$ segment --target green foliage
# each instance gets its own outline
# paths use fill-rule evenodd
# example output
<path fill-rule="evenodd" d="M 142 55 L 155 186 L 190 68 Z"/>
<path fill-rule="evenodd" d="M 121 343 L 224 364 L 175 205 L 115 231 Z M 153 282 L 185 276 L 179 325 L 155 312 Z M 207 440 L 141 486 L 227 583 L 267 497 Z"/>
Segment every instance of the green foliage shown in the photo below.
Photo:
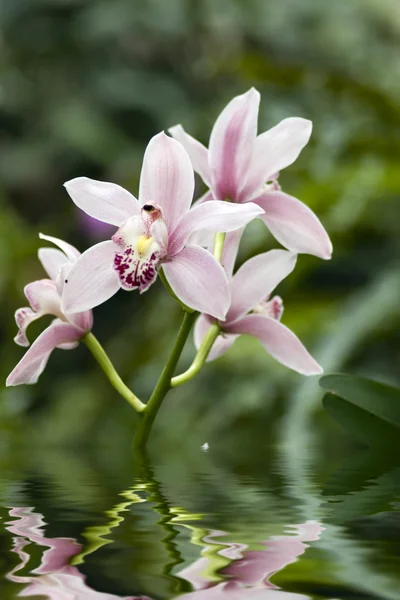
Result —
<path fill-rule="evenodd" d="M 372 447 L 393 446 L 400 446 L 400 390 L 374 381 L 343 374 L 324 375 L 320 380 L 321 387 L 332 392 L 324 397 L 323 402 L 324 407 L 351 435 Z"/>

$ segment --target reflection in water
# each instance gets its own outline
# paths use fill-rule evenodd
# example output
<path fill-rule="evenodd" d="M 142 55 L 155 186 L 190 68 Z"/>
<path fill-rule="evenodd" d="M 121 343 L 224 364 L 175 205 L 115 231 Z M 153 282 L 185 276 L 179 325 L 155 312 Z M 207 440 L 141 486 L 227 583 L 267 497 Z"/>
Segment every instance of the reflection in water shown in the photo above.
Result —
<path fill-rule="evenodd" d="M 43 531 L 44 522 L 41 516 L 28 507 L 14 508 L 9 511 L 10 516 L 17 519 L 7 524 L 7 530 L 15 534 L 13 551 L 21 558 L 21 563 L 6 576 L 9 580 L 22 584 L 27 584 L 19 595 L 24 597 L 41 595 L 50 600 L 116 600 L 120 597 L 110 594 L 95 591 L 87 586 L 83 576 L 76 567 L 69 565 L 70 559 L 81 551 L 81 545 L 71 538 L 45 538 Z M 48 548 L 42 555 L 40 566 L 32 571 L 32 575 L 24 576 L 16 574 L 28 564 L 30 556 L 24 549 L 30 542 L 40 546 L 44 546 Z M 144 596 L 125 597 L 125 600 L 151 600 Z"/>
<path fill-rule="evenodd" d="M 201 558 L 180 572 L 178 576 L 191 584 L 195 591 L 181 596 L 182 600 L 190 598 L 212 600 L 216 599 L 240 600 L 259 598 L 293 600 L 306 598 L 305 596 L 280 591 L 269 581 L 271 576 L 296 560 L 308 547 L 305 542 L 317 540 L 324 528 L 318 523 L 309 521 L 302 525 L 293 526 L 294 535 L 276 536 L 261 544 L 264 548 L 260 550 L 246 550 L 246 544 L 225 543 L 217 538 L 226 534 L 220 531 L 212 531 L 202 537 L 202 543 L 207 546 Z M 51 600 L 116 600 L 122 597 L 96 591 L 87 586 L 84 577 L 75 566 L 71 566 L 70 561 L 80 553 L 81 547 L 73 538 L 46 538 L 42 529 L 45 524 L 41 516 L 28 507 L 10 509 L 9 514 L 14 520 L 7 524 L 7 530 L 13 534 L 13 551 L 20 557 L 20 564 L 7 574 L 7 579 L 25 586 L 19 596 L 32 596 L 41 595 Z M 25 549 L 30 543 L 47 548 L 42 555 L 40 565 L 28 575 L 17 574 L 28 565 L 31 556 Z M 215 583 L 215 557 L 225 558 L 225 565 L 217 574 L 222 581 Z M 146 596 L 129 596 L 124 600 L 151 600 Z M 208 576 L 208 572 L 213 572 L 212 576 Z"/>
<path fill-rule="evenodd" d="M 211 584 L 206 576 L 211 561 L 210 557 L 203 557 L 178 574 L 189 581 L 196 591 L 180 597 L 183 599 L 206 600 L 226 599 L 231 600 L 246 600 L 246 598 L 262 598 L 268 600 L 280 599 L 287 600 L 305 599 L 306 596 L 279 591 L 277 587 L 269 581 L 272 576 L 297 559 L 308 547 L 306 543 L 317 540 L 324 529 L 319 523 L 310 521 L 300 525 L 293 526 L 294 535 L 276 536 L 262 543 L 263 550 L 247 550 L 245 544 L 225 544 L 216 538 L 225 534 L 221 532 L 212 532 L 202 541 L 212 545 L 219 547 L 218 555 L 228 559 L 228 565 L 220 571 L 220 575 L 226 579 L 215 585 Z"/>

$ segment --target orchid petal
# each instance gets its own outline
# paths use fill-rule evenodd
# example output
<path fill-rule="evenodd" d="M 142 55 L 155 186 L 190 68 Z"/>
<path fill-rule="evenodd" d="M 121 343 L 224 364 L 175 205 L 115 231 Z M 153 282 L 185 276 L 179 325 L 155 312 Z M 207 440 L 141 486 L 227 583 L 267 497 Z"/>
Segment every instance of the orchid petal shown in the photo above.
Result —
<path fill-rule="evenodd" d="M 198 173 L 206 185 L 210 188 L 211 180 L 210 171 L 208 161 L 208 149 L 197 140 L 187 133 L 181 125 L 177 125 L 172 127 L 168 130 L 171 136 L 180 143 L 181 143 L 190 158 L 194 171 Z"/>
<path fill-rule="evenodd" d="M 306 119 L 293 117 L 285 119 L 275 126 L 257 137 L 254 146 L 254 150 L 249 169 L 246 184 L 241 193 L 241 198 L 243 201 L 251 198 L 253 194 L 262 188 L 263 184 L 272 179 L 276 173 L 292 164 L 296 160 L 304 146 L 308 143 L 312 130 L 312 122 Z"/>
<path fill-rule="evenodd" d="M 55 282 L 49 279 L 41 279 L 27 284 L 24 289 L 24 293 L 29 302 L 31 307 L 35 312 L 39 312 L 42 314 L 51 314 L 57 316 L 61 316 L 60 301 Z"/>
<path fill-rule="evenodd" d="M 215 198 L 222 200 L 227 199 L 236 199 L 245 177 L 253 154 L 254 145 L 256 138 L 258 110 L 260 98 L 259 92 L 252 88 L 245 94 L 235 97 L 224 109 L 216 121 L 210 136 L 209 153 L 209 162 Z"/>
<path fill-rule="evenodd" d="M 22 384 L 31 384 L 36 383 L 40 375 L 43 371 L 46 365 L 52 351 L 57 347 L 63 344 L 75 342 L 82 336 L 82 331 L 67 323 L 54 323 L 44 330 L 32 345 L 8 377 L 6 383 L 7 386 L 14 386 Z"/>
<path fill-rule="evenodd" d="M 118 247 L 110 240 L 99 243 L 85 251 L 73 266 L 68 275 L 68 279 L 64 286 L 62 293 L 62 309 L 64 313 L 73 313 L 86 311 L 106 301 L 120 289 L 120 285 L 117 273 L 113 268 L 114 255 Z"/>
<path fill-rule="evenodd" d="M 92 217 L 100 221 L 120 227 L 127 219 L 140 213 L 140 207 L 138 202 L 132 194 L 117 184 L 95 180 L 85 177 L 79 177 L 66 182 L 64 185 L 68 193 L 76 206 Z"/>
<path fill-rule="evenodd" d="M 221 333 L 215 341 L 207 358 L 207 362 L 214 360 L 226 352 L 232 345 L 239 335 Z M 196 321 L 194 329 L 194 341 L 196 347 L 198 350 L 212 322 L 208 315 L 201 314 Z"/>
<path fill-rule="evenodd" d="M 321 374 L 323 370 L 320 366 L 309 353 L 294 333 L 278 321 L 269 317 L 260 315 L 248 315 L 224 327 L 228 333 L 247 334 L 258 338 L 265 348 L 268 353 L 280 363 L 304 375 L 314 375 Z"/>
<path fill-rule="evenodd" d="M 222 267 L 209 252 L 200 247 L 188 246 L 170 260 L 162 265 L 166 277 L 172 289 L 178 298 L 189 307 L 213 316 L 218 319 L 223 320 L 228 309 L 230 298 L 228 281 Z"/>
<path fill-rule="evenodd" d="M 317 217 L 308 207 L 297 199 L 287 194 L 278 192 L 266 192 L 253 200 L 266 211 L 261 217 L 273 236 L 284 246 L 294 252 L 311 254 L 327 260 L 331 258 L 332 250 L 332 244 L 326 231 Z"/>
<path fill-rule="evenodd" d="M 80 255 L 80 253 L 75 247 L 61 239 L 39 233 L 39 238 L 50 242 L 56 245 L 66 256 L 69 261 L 74 262 Z"/>
<path fill-rule="evenodd" d="M 24 293 L 30 304 L 30 307 L 24 307 L 17 310 L 15 314 L 15 320 L 19 330 L 14 340 L 18 345 L 25 346 L 29 346 L 29 342 L 25 332 L 30 323 L 47 314 L 50 314 L 58 317 L 62 316 L 60 305 L 60 298 L 58 294 L 55 281 L 47 279 L 42 279 L 31 283 L 25 286 Z"/>
<path fill-rule="evenodd" d="M 141 173 L 139 199 L 142 205 L 155 205 L 161 209 L 162 215 L 168 226 L 169 230 L 173 230 L 178 221 L 189 209 L 193 198 L 194 186 L 194 174 L 190 159 L 182 145 L 162 132 L 151 139 L 146 149 Z"/>
<path fill-rule="evenodd" d="M 293 271 L 296 263 L 297 255 L 285 250 L 271 250 L 271 251 L 258 255 L 245 262 L 234 276 L 231 283 L 231 305 L 227 315 L 227 320 L 231 322 L 239 318 L 255 307 L 260 302 L 266 299 L 279 283 Z"/>
<path fill-rule="evenodd" d="M 49 276 L 51 280 L 56 280 L 57 277 L 62 267 L 68 260 L 64 253 L 59 250 L 54 248 L 47 248 L 40 248 L 38 251 L 38 257 L 43 267 Z"/>
<path fill-rule="evenodd" d="M 194 207 L 185 215 L 180 220 L 170 237 L 169 252 L 172 255 L 181 250 L 185 244 L 190 234 L 196 231 L 203 230 L 213 233 L 232 231 L 241 228 L 258 216 L 263 215 L 263 210 L 257 205 L 253 203 L 236 204 L 223 201 L 210 201 Z"/>
<path fill-rule="evenodd" d="M 243 234 L 244 228 L 241 228 L 234 231 L 227 233 L 225 240 L 222 256 L 221 263 L 223 266 L 228 277 L 231 279 L 234 268 L 236 260 L 241 238 Z"/>

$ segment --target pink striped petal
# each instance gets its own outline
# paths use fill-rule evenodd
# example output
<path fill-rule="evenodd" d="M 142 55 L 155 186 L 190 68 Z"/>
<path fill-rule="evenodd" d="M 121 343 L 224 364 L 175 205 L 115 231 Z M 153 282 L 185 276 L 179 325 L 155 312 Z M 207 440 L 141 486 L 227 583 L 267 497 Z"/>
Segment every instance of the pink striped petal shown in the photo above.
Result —
<path fill-rule="evenodd" d="M 263 210 L 257 205 L 253 203 L 236 204 L 222 201 L 208 201 L 193 208 L 180 219 L 175 229 L 170 236 L 169 250 L 169 254 L 173 255 L 181 250 L 185 244 L 189 236 L 196 231 L 203 230 L 213 233 L 232 231 L 243 227 L 256 217 L 263 214 Z"/>
<path fill-rule="evenodd" d="M 206 185 L 210 188 L 211 180 L 210 171 L 208 161 L 208 149 L 197 140 L 187 133 L 181 125 L 177 125 L 172 127 L 168 130 L 171 136 L 180 143 L 182 144 L 190 158 L 194 171 L 198 173 Z"/>
<path fill-rule="evenodd" d="M 314 375 L 321 374 L 323 370 L 319 364 L 315 361 L 294 333 L 277 320 L 261 315 L 248 315 L 225 327 L 227 333 L 246 334 L 259 338 L 268 353 L 280 363 L 304 375 Z"/>
<path fill-rule="evenodd" d="M 151 139 L 146 149 L 144 157 L 140 181 L 139 201 L 143 205 L 154 205 L 162 210 L 162 216 L 166 222 L 170 231 L 174 229 L 179 219 L 188 212 L 193 199 L 194 185 L 194 174 L 190 159 L 182 145 L 162 132 Z"/>
<path fill-rule="evenodd" d="M 56 280 L 57 277 L 62 267 L 68 260 L 64 253 L 57 249 L 53 248 L 49 248 L 40 248 L 38 251 L 38 257 L 43 267 L 49 276 L 51 280 Z"/>
<path fill-rule="evenodd" d="M 222 267 L 209 252 L 200 247 L 194 246 L 189 245 L 162 266 L 166 277 L 173 291 L 182 302 L 195 310 L 209 314 L 218 319 L 224 320 L 230 302 L 229 285 L 224 271 Z"/>
<path fill-rule="evenodd" d="M 275 174 L 284 168 L 290 165 L 296 160 L 304 146 L 308 143 L 312 130 L 312 122 L 306 119 L 293 117 L 285 119 L 271 129 L 258 136 L 254 145 L 254 151 L 249 168 L 246 184 L 241 193 L 241 200 L 244 201 L 252 198 L 253 194 L 260 190 L 265 183 L 273 178 Z"/>
<path fill-rule="evenodd" d="M 62 294 L 62 311 L 66 314 L 86 311 L 104 302 L 114 295 L 120 288 L 118 276 L 113 267 L 114 256 L 117 248 L 111 240 L 99 243 L 85 251 L 71 269 L 64 284 Z"/>
<path fill-rule="evenodd" d="M 296 263 L 297 255 L 293 253 L 283 250 L 271 250 L 271 251 L 258 255 L 245 262 L 234 276 L 231 283 L 231 305 L 227 315 L 227 321 L 231 322 L 239 318 L 255 307 L 259 303 L 267 298 L 279 283 L 293 271 Z"/>
<path fill-rule="evenodd" d="M 214 360 L 226 352 L 232 345 L 239 335 L 229 334 L 223 332 L 217 337 L 207 358 L 207 362 Z M 199 348 L 212 322 L 208 315 L 201 314 L 196 321 L 194 329 L 194 340 L 196 348 Z"/>
<path fill-rule="evenodd" d="M 80 253 L 75 247 L 61 239 L 39 233 L 39 238 L 50 242 L 54 244 L 65 254 L 69 261 L 74 262 L 80 255 Z"/>
<path fill-rule="evenodd" d="M 120 227 L 128 218 L 140 214 L 140 206 L 135 197 L 126 190 L 117 184 L 95 180 L 85 177 L 79 177 L 66 182 L 64 185 L 73 202 L 82 210 L 92 217 L 100 221 Z"/>
<path fill-rule="evenodd" d="M 253 87 L 246 93 L 236 97 L 227 105 L 218 118 L 211 133 L 209 148 L 209 162 L 215 199 L 221 200 L 230 199 L 234 200 L 238 198 L 239 191 L 243 186 L 243 181 L 247 175 L 247 171 L 253 154 L 253 150 L 256 138 L 258 111 L 260 95 Z"/>
<path fill-rule="evenodd" d="M 308 207 L 297 199 L 282 192 L 265 192 L 252 201 L 263 208 L 265 212 L 261 217 L 274 237 L 284 246 L 293 252 L 311 254 L 327 260 L 331 258 L 332 250 L 332 244 L 326 231 L 317 217 Z"/>
<path fill-rule="evenodd" d="M 6 383 L 7 386 L 14 386 L 22 384 L 35 384 L 45 367 L 52 351 L 57 347 L 63 344 L 75 342 L 82 336 L 82 332 L 70 324 L 57 322 L 45 329 L 32 345 L 8 377 Z"/>

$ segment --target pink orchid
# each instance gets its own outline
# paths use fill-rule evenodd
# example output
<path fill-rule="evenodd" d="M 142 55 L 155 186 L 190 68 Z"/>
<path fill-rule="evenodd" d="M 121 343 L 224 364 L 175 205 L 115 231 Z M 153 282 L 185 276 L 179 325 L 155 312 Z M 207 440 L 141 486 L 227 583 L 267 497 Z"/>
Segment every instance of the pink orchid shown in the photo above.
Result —
<path fill-rule="evenodd" d="M 93 321 L 92 311 L 86 311 L 66 316 L 61 307 L 61 300 L 62 292 L 73 264 L 78 260 L 80 253 L 73 246 L 59 239 L 40 234 L 40 238 L 53 243 L 60 249 L 52 248 L 39 248 L 38 256 L 50 279 L 44 279 L 32 282 L 25 286 L 24 293 L 31 306 L 18 309 L 15 314 L 15 319 L 19 329 L 14 341 L 21 346 L 30 346 L 26 334 L 28 325 L 44 315 L 52 315 L 57 318 L 42 332 L 7 378 L 6 385 L 11 386 L 36 383 L 39 377 L 43 371 L 54 348 L 71 349 L 77 346 L 80 338 L 92 329 Z"/>
<path fill-rule="evenodd" d="M 7 529 L 15 535 L 13 551 L 19 556 L 22 562 L 7 575 L 8 580 L 27 586 L 19 593 L 20 597 L 40 596 L 50 600 L 151 600 L 146 596 L 131 596 L 122 598 L 116 595 L 97 591 L 89 587 L 85 582 L 85 578 L 76 567 L 69 564 L 70 559 L 78 554 L 82 550 L 81 545 L 71 538 L 46 538 L 43 532 L 44 522 L 42 516 L 29 507 L 11 509 L 9 515 L 15 519 L 7 524 Z M 24 568 L 29 561 L 30 555 L 24 549 L 29 543 L 48 548 L 44 552 L 39 567 L 33 570 L 31 575 L 17 575 L 18 571 Z"/>
<path fill-rule="evenodd" d="M 172 136 L 183 144 L 191 159 L 194 169 L 201 177 L 210 190 L 203 199 L 208 201 L 212 198 L 240 203 L 254 202 L 263 209 L 262 219 L 273 235 L 284 246 L 293 252 L 313 254 L 326 260 L 331 257 L 332 247 L 329 237 L 316 215 L 305 205 L 295 198 L 281 191 L 276 179 L 280 171 L 294 162 L 309 139 L 312 131 L 312 122 L 302 118 L 287 118 L 271 129 L 257 136 L 257 124 L 260 93 L 253 88 L 246 93 L 232 99 L 216 120 L 210 136 L 209 150 L 185 131 L 180 124 L 169 129 Z"/>
<path fill-rule="evenodd" d="M 181 596 L 182 600 L 236 600 L 259 599 L 277 600 L 281 598 L 287 600 L 303 600 L 309 596 L 282 591 L 270 582 L 270 578 L 276 573 L 295 561 L 305 552 L 308 546 L 305 542 L 318 540 L 320 535 L 324 529 L 320 524 L 314 521 L 308 521 L 304 524 L 291 526 L 294 530 L 294 534 L 273 537 L 266 541 L 262 542 L 263 550 L 248 550 L 242 545 L 227 543 L 225 548 L 218 550 L 218 554 L 231 560 L 230 564 L 217 573 L 229 579 L 216 584 L 206 578 L 205 573 L 210 572 L 210 559 L 204 556 L 179 573 L 180 577 L 190 582 L 195 591 L 185 595 Z M 219 546 L 224 545 L 220 538 L 223 532 L 217 531 L 203 539 L 210 544 L 209 550 L 215 545 Z"/>
<path fill-rule="evenodd" d="M 286 250 L 273 250 L 252 258 L 243 264 L 231 279 L 231 303 L 224 322 L 220 322 L 221 333 L 217 338 L 207 359 L 212 360 L 220 356 L 229 349 L 239 335 L 246 334 L 258 338 L 268 353 L 280 363 L 304 375 L 313 375 L 322 373 L 322 368 L 312 357 L 294 333 L 280 322 L 283 311 L 283 304 L 280 296 L 269 297 L 275 288 L 295 267 L 297 255 Z M 199 347 L 213 319 L 209 315 L 203 314 L 196 321 L 194 334 L 196 347 Z M 228 240 L 224 251 L 223 260 L 229 276 L 232 268 L 233 256 L 237 247 L 235 239 Z"/>
<path fill-rule="evenodd" d="M 188 244 L 189 235 L 203 228 L 211 233 L 232 231 L 242 227 L 262 212 L 259 206 L 251 203 L 240 207 L 220 201 L 213 201 L 190 209 L 194 188 L 194 175 L 190 160 L 182 145 L 161 132 L 150 140 L 145 153 L 140 181 L 139 200 L 118 185 L 97 181 L 82 177 L 67 182 L 65 186 L 74 203 L 91 216 L 99 220 L 120 227 L 111 240 L 102 242 L 86 251 L 71 271 L 63 295 L 63 309 L 67 312 L 87 310 L 107 300 L 120 289 L 146 291 L 155 280 L 161 267 L 172 290 L 183 303 L 196 310 L 203 311 L 223 320 L 229 305 L 229 289 L 225 274 L 221 266 L 208 251 L 198 246 Z"/>

